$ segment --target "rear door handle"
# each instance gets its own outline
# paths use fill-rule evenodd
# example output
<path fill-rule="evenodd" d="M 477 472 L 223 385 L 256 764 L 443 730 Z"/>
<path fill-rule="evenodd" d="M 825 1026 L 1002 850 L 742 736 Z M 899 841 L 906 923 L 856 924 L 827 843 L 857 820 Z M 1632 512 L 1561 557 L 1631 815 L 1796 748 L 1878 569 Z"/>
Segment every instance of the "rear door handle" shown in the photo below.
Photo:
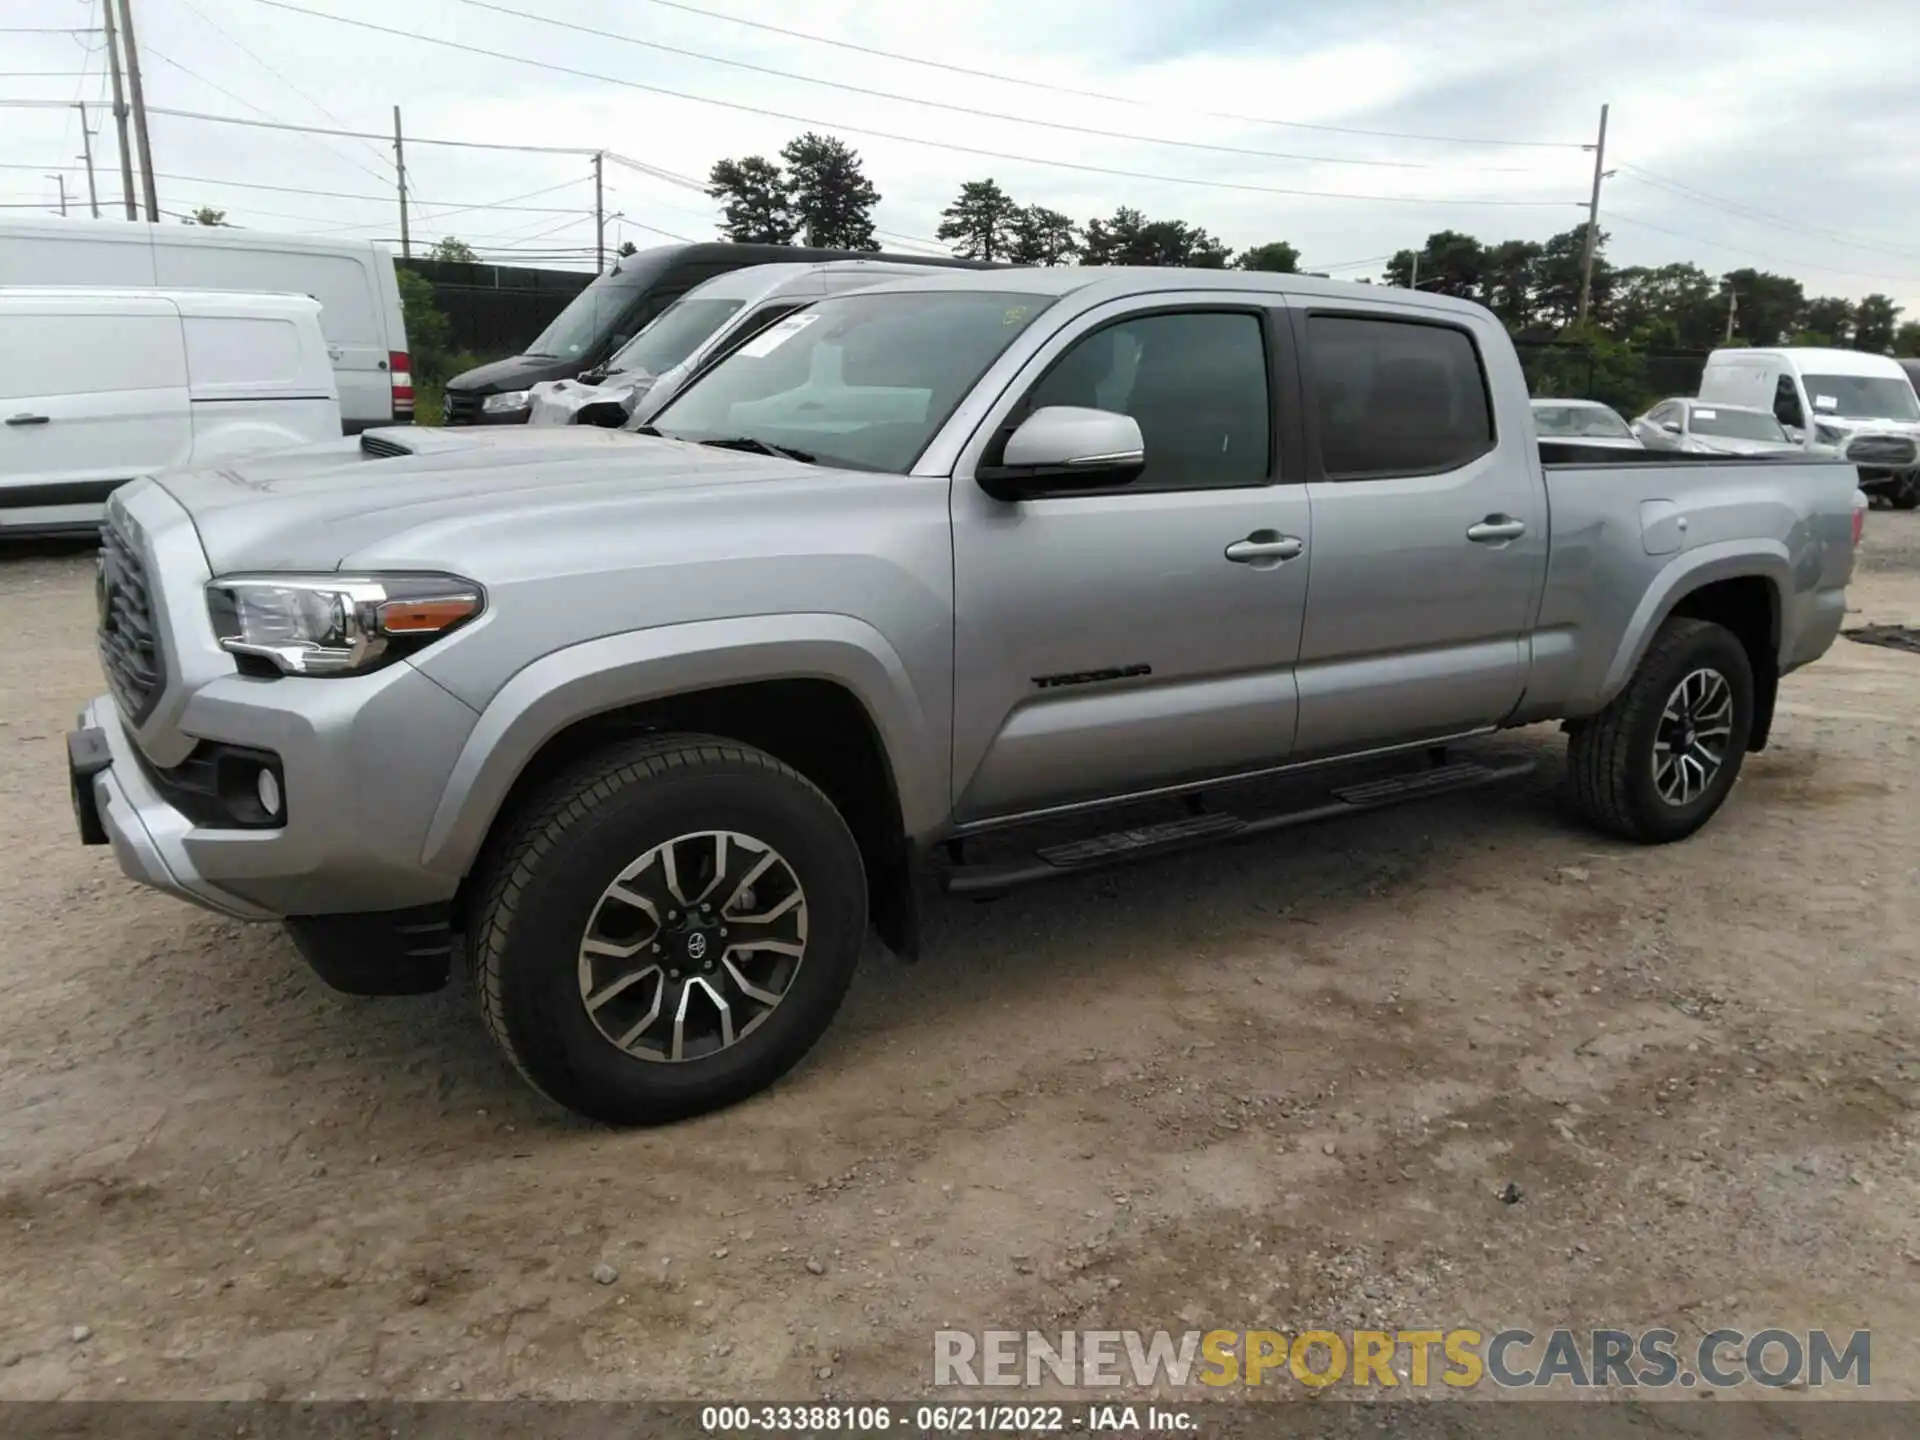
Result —
<path fill-rule="evenodd" d="M 22 413 L 9 417 L 5 423 L 9 426 L 24 426 L 43 425 L 49 423 L 50 417 L 43 415 L 38 415 Z"/>
<path fill-rule="evenodd" d="M 341 346 L 335 345 L 329 345 L 327 348 L 328 353 L 331 360 L 338 361 L 342 359 L 344 355 L 344 350 Z"/>
<path fill-rule="evenodd" d="M 1230 562 L 1245 564 L 1257 564 L 1261 562 L 1280 562 L 1296 558 L 1304 551 L 1304 542 L 1297 537 L 1285 536 L 1269 530 L 1263 530 L 1228 545 L 1223 553 Z"/>
<path fill-rule="evenodd" d="M 1477 543 L 1498 543 L 1518 538 L 1524 534 L 1526 528 L 1524 522 L 1499 514 L 1487 516 L 1483 521 L 1467 527 L 1466 538 Z"/>

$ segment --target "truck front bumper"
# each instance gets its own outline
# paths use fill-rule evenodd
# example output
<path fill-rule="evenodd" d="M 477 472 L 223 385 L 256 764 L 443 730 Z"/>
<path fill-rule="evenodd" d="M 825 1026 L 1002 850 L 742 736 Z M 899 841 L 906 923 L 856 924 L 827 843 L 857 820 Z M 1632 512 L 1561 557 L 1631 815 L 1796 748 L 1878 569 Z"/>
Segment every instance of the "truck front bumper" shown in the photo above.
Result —
<path fill-rule="evenodd" d="M 102 696 L 89 703 L 78 715 L 78 728 L 68 734 L 70 789 L 82 843 L 111 845 L 120 867 L 130 879 L 232 917 L 251 920 L 279 919 L 273 912 L 214 883 L 198 872 L 183 841 L 193 823 L 161 797 L 133 753 L 132 743 L 110 698 Z"/>

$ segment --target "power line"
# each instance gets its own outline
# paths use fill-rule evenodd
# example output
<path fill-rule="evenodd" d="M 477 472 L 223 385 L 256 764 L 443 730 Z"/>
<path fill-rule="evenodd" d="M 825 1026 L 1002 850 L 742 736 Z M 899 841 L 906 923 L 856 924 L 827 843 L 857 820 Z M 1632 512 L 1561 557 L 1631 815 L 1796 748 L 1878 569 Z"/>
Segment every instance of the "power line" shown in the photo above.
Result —
<path fill-rule="evenodd" d="M 867 46 L 706 9 L 676 0 L 645 0 L 660 7 L 874 57 L 889 59 L 972 78 L 1025 87 L 1082 98 L 1166 112 L 1170 107 L 1157 106 L 1149 101 L 981 70 Z M 1366 137 L 1468 145 L 1566 149 L 1585 149 L 1582 143 L 1468 137 L 1382 130 L 1266 118 L 1205 110 L 1179 112 L 1242 123 Z"/>
<path fill-rule="evenodd" d="M 147 53 L 199 83 L 224 95 L 267 119 L 273 119 L 270 113 L 216 82 L 210 80 L 148 44 L 144 48 Z M 305 136 L 308 140 L 326 153 L 383 183 L 388 180 L 388 176 L 341 152 L 317 137 Z"/>
<path fill-rule="evenodd" d="M 358 19 L 325 14 L 280 0 L 253 0 L 257 3 L 312 18 L 517 64 L 719 108 L 753 114 L 810 127 L 988 158 L 1107 176 L 1240 192 L 1379 203 L 1559 208 L 1575 202 L 1508 199 L 1362 195 L 1289 188 L 1134 171 L 1011 153 L 920 138 L 866 127 L 851 126 L 773 109 L 718 100 L 524 56 L 491 50 L 432 35 L 411 32 Z"/>
<path fill-rule="evenodd" d="M 345 122 L 269 63 L 236 35 L 213 19 L 193 0 L 178 0 L 209 28 L 247 56 L 316 111 L 337 125 L 344 126 Z M 370 143 L 366 146 L 383 165 L 391 165 L 385 154 Z M 379 178 L 385 179 L 385 173 L 380 173 Z"/>
<path fill-rule="evenodd" d="M 1712 248 L 1726 250 L 1768 263 L 1845 276 L 1904 285 L 1920 285 L 1920 276 L 1895 276 L 1842 269 L 1816 261 L 1773 256 L 1759 253 L 1738 245 L 1732 245 L 1674 230 L 1616 212 L 1609 217 L 1613 221 L 1660 233 Z"/>
<path fill-rule="evenodd" d="M 392 139 L 389 135 L 271 121 L 148 105 L 148 114 L 256 128 L 363 139 Z M 590 156 L 598 152 L 594 147 L 556 147 L 426 138 L 408 134 L 407 145 L 420 144 L 497 151 L 576 156 Z M 66 108 L 70 103 L 51 99 L 0 99 L 0 108 Z"/>
<path fill-rule="evenodd" d="M 307 187 L 281 186 L 263 183 L 201 177 L 168 172 L 155 172 L 157 178 L 192 184 L 259 190 L 298 195 L 366 201 L 383 204 L 392 204 L 393 196 L 317 190 Z M 537 207 L 495 202 L 460 202 L 421 200 L 420 204 L 428 206 L 450 206 L 455 208 L 438 212 L 443 215 L 471 209 L 494 209 L 552 214 L 582 214 L 580 207 Z M 76 171 L 82 168 L 74 165 L 39 167 L 16 162 L 0 163 L 0 169 L 34 169 Z M 585 176 L 540 191 L 528 192 L 527 198 L 585 182 Z"/>
<path fill-rule="evenodd" d="M 1629 172 L 1629 177 L 1707 208 L 1717 209 L 1787 231 L 1855 248 L 1911 259 L 1920 258 L 1919 252 L 1854 240 L 1835 232 L 1802 224 L 1737 202 L 1721 198 L 1670 179 L 1664 179 L 1629 163 L 1621 163 L 1620 168 Z"/>
<path fill-rule="evenodd" d="M 1110 131 L 1095 127 L 1015 115 L 875 89 L 721 57 L 517 9 L 488 0 L 458 0 L 462 4 L 548 26 L 763 75 L 787 79 L 877 99 L 985 119 L 1131 143 L 1151 144 L 1260 159 L 1385 168 L 1418 169 L 1430 168 L 1427 162 L 1353 158 L 1268 151 L 1203 142 Z M 1513 167 L 1475 167 L 1514 173 L 1534 173 Z"/>

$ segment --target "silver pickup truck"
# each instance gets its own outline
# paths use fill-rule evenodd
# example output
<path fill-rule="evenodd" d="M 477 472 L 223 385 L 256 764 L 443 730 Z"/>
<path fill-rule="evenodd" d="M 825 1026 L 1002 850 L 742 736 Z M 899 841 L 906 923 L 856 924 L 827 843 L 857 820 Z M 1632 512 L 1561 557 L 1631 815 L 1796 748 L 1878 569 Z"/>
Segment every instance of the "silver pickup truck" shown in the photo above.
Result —
<path fill-rule="evenodd" d="M 926 275 L 816 302 L 755 336 L 639 429 L 398 430 L 130 485 L 112 499 L 99 579 L 99 648 L 111 690 L 87 706 L 67 744 L 78 825 L 135 879 L 234 917 L 281 920 L 323 978 L 352 993 L 411 993 L 443 987 L 460 952 L 488 1026 L 528 1080 L 559 1103 L 611 1123 L 659 1122 L 737 1101 L 791 1068 L 831 1023 L 869 930 L 912 959 L 923 888 L 973 894 L 1498 779 L 1524 766 L 1444 747 L 1503 728 L 1559 719 L 1570 734 L 1570 801 L 1604 831 L 1638 842 L 1675 841 L 1709 820 L 1767 734 L 1781 676 L 1823 654 L 1839 630 L 1859 532 L 1854 470 L 1839 462 L 1557 453 L 1544 462 L 1514 348 L 1488 311 L 1441 297 L 1258 273 L 1062 269 Z"/>

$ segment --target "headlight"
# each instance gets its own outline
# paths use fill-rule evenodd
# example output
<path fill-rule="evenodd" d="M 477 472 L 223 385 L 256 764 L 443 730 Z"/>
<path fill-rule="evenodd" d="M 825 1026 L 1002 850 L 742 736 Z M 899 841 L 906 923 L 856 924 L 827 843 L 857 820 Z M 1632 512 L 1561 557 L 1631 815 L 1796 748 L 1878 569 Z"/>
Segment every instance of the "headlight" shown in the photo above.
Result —
<path fill-rule="evenodd" d="M 481 613 L 484 592 L 474 583 L 451 575 L 346 576 L 271 575 L 222 577 L 207 585 L 210 616 L 219 644 L 232 654 L 263 658 L 284 674 L 321 676 L 365 673 L 418 650 Z"/>
<path fill-rule="evenodd" d="M 530 407 L 530 391 L 523 389 L 504 392 L 485 397 L 482 403 L 482 413 L 497 415 L 518 413 Z"/>

